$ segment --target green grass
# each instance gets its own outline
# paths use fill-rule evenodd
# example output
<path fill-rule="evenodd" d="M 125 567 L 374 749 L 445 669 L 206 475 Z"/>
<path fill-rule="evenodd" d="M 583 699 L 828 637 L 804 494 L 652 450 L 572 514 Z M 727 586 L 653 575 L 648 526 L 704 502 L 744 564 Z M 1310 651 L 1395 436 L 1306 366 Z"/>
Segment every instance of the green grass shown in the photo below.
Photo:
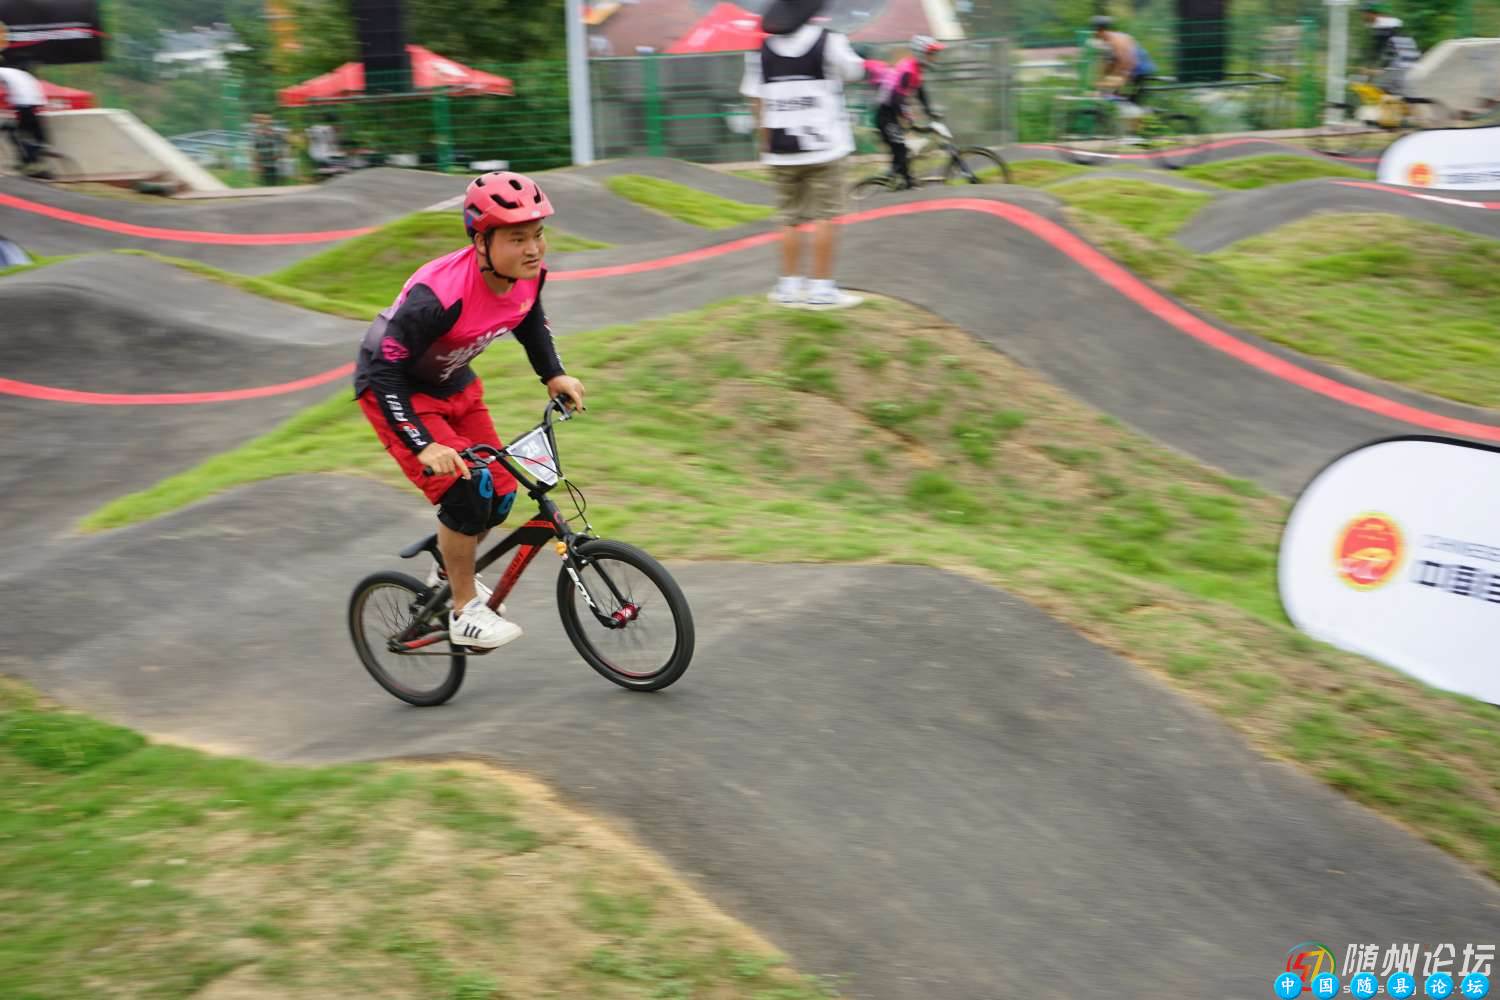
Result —
<path fill-rule="evenodd" d="M 1207 193 L 1189 192 L 1159 184 L 1112 178 L 1078 180 L 1057 188 L 1052 193 L 1081 212 L 1106 219 L 1148 237 L 1162 239 L 1171 235 L 1213 198 Z"/>
<path fill-rule="evenodd" d="M 1085 234 L 1131 268 L 1194 306 L 1249 331 L 1302 352 L 1398 384 L 1473 405 L 1500 408 L 1500 296 L 1494 294 L 1496 274 L 1500 274 L 1500 242 L 1427 223 L 1383 214 L 1322 215 L 1304 219 L 1207 255 L 1194 255 L 1168 237 L 1203 203 L 1201 195 L 1115 180 L 1073 182 L 1056 190 Z"/>
<path fill-rule="evenodd" d="M 365 307 L 367 316 L 389 304 L 413 270 L 423 262 L 462 248 L 466 243 L 461 219 L 456 212 L 420 212 L 381 227 L 377 232 L 341 243 L 331 249 L 266 276 L 266 281 Z M 550 230 L 547 235 L 549 252 L 560 253 L 605 248 L 609 245 Z"/>
<path fill-rule="evenodd" d="M 1066 162 L 1040 159 L 1030 159 L 1009 162 L 1014 183 L 1030 186 L 1042 186 L 1088 172 L 1088 168 L 1083 166 Z"/>
<path fill-rule="evenodd" d="M 717 196 L 674 182 L 648 176 L 627 174 L 609 177 L 605 183 L 613 193 L 655 211 L 691 225 L 712 229 L 728 228 L 770 217 L 776 211 L 768 206 L 752 205 Z"/>
<path fill-rule="evenodd" d="M 1180 172 L 1182 176 L 1232 189 L 1248 189 L 1324 177 L 1338 177 L 1369 178 L 1370 173 L 1324 159 L 1283 154 L 1274 154 L 1190 166 Z"/>
<path fill-rule="evenodd" d="M 877 299 L 847 314 L 796 313 L 742 300 L 659 321 L 569 336 L 569 360 L 590 386 L 590 415 L 563 430 L 561 445 L 573 477 L 590 494 L 590 517 L 604 535 L 627 538 L 660 556 L 726 560 L 875 561 L 948 567 L 998 583 L 1209 703 L 1269 754 L 1285 756 L 1493 874 L 1500 874 L 1500 720 L 1491 708 L 1437 693 L 1367 661 L 1332 651 L 1295 632 L 1280 611 L 1273 573 L 1285 503 L 1240 480 L 1226 479 L 1090 410 L 966 336 L 905 305 Z M 254 442 L 105 508 L 88 521 L 96 529 L 148 517 L 241 482 L 294 471 L 346 471 L 397 480 L 396 469 L 343 393 Z M 491 409 L 503 433 L 530 426 L 539 398 L 518 354 L 496 350 L 479 361 Z M 1335 714 L 1340 726 L 1320 743 L 1302 739 L 1310 713 Z M 956 385 L 966 390 L 962 412 L 947 404 Z"/>
<path fill-rule="evenodd" d="M 593 821 L 558 808 L 533 786 L 474 767 L 368 765 L 304 768 L 275 766 L 150 743 L 131 730 L 39 704 L 25 687 L 0 681 L 0 996 L 16 1000 L 110 996 L 188 998 L 230 976 L 232 995 L 308 1000 L 360 994 L 415 1000 L 497 1000 L 522 996 L 646 995 L 799 1000 L 828 996 L 816 983 L 787 970 L 751 934 L 720 915 L 704 920 L 704 904 L 659 864 L 619 837 L 588 832 Z"/>

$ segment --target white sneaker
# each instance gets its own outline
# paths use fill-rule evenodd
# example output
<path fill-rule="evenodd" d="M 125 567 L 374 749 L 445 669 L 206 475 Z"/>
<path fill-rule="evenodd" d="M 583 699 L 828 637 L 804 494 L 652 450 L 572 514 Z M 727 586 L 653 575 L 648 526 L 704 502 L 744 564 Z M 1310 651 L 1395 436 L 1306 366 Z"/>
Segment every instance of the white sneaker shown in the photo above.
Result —
<path fill-rule="evenodd" d="M 772 303 L 780 305 L 793 306 L 801 305 L 804 301 L 806 293 L 804 281 L 801 277 L 788 277 L 782 276 L 767 297 Z"/>
<path fill-rule="evenodd" d="M 426 586 L 431 589 L 448 582 L 446 573 L 434 564 L 425 582 Z M 487 602 L 494 591 L 482 583 L 476 574 L 474 582 L 476 594 L 483 602 Z M 505 613 L 505 606 L 502 602 L 497 610 L 502 617 Z"/>
<path fill-rule="evenodd" d="M 451 617 L 449 635 L 450 641 L 456 644 L 477 648 L 495 648 L 513 641 L 524 633 L 520 626 L 502 617 L 487 607 L 482 597 L 476 597 L 460 613 Z"/>
<path fill-rule="evenodd" d="M 818 309 L 839 309 L 852 307 L 860 304 L 864 301 L 863 297 L 842 290 L 831 283 L 825 287 L 814 286 L 808 293 L 803 303 L 807 308 Z"/>

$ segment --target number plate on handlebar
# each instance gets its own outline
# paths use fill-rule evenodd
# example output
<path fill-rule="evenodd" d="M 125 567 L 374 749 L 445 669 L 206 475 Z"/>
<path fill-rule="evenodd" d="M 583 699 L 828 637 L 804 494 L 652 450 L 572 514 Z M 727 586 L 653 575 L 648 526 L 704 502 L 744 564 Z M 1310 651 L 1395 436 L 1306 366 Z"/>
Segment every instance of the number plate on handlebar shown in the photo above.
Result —
<path fill-rule="evenodd" d="M 545 428 L 539 427 L 506 446 L 505 451 L 522 466 L 524 470 L 533 476 L 540 482 L 550 485 L 555 485 L 559 479 L 557 460 L 552 451 Z"/>

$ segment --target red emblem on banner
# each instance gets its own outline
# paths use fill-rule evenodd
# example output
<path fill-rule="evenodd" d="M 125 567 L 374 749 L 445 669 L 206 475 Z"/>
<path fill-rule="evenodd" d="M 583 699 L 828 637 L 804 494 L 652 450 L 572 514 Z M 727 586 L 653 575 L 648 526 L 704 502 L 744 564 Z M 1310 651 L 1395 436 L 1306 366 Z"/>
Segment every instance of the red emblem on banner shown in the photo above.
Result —
<path fill-rule="evenodd" d="M 1407 173 L 1409 185 L 1422 187 L 1431 186 L 1433 179 L 1433 170 L 1427 163 L 1416 163 L 1409 166 Z"/>
<path fill-rule="evenodd" d="M 1351 587 L 1362 590 L 1375 589 L 1389 582 L 1394 576 L 1404 555 L 1404 543 L 1400 529 L 1393 520 L 1383 514 L 1365 513 L 1348 522 L 1340 534 L 1335 547 L 1335 565 L 1340 578 Z"/>

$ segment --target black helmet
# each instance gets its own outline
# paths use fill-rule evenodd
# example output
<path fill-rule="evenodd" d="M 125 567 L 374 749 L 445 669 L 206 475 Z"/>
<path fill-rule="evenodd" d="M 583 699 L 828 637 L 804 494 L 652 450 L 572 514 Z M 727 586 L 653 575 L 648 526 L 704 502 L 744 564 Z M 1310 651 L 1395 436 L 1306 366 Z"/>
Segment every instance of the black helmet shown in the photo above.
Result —
<path fill-rule="evenodd" d="M 1096 15 L 1090 19 L 1090 26 L 1092 30 L 1097 31 L 1113 27 L 1113 18 L 1107 15 Z"/>

